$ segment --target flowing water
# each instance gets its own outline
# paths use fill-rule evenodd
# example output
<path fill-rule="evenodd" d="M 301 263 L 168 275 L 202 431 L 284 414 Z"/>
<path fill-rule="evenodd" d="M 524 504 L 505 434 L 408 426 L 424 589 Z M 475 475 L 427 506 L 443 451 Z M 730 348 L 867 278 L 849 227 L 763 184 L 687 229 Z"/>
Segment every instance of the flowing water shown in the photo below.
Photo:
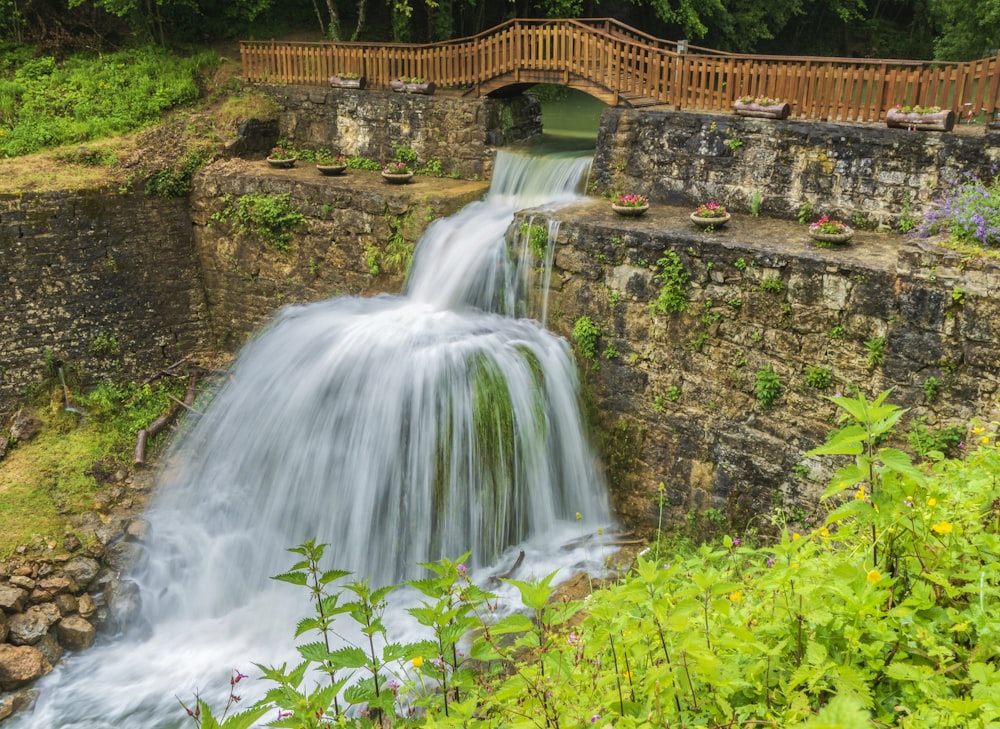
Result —
<path fill-rule="evenodd" d="M 231 669 L 256 674 L 253 663 L 296 662 L 293 626 L 310 611 L 303 592 L 268 578 L 290 568 L 288 548 L 313 538 L 328 544 L 325 568 L 342 568 L 381 584 L 421 575 L 417 563 L 474 551 L 470 566 L 478 580 L 508 569 L 521 550 L 527 555 L 515 576 L 527 580 L 557 570 L 599 569 L 599 549 L 582 537 L 608 525 L 609 509 L 579 413 L 577 375 L 567 343 L 522 314 L 538 265 L 523 242 L 517 257 L 503 239 L 517 209 L 570 201 L 581 191 L 590 164 L 587 157 L 542 159 L 501 152 L 488 198 L 432 225 L 418 245 L 404 296 L 346 297 L 284 309 L 241 354 L 203 416 L 188 424 L 146 516 L 151 523 L 148 566 L 133 576 L 143 596 L 141 628 L 71 658 L 40 684 L 42 697 L 33 713 L 11 720 L 15 727 L 82 729 L 174 727 L 183 720 L 176 696 L 189 702 L 195 690 L 211 702 L 225 699 Z M 394 607 L 393 633 L 407 634 L 400 607 Z"/>

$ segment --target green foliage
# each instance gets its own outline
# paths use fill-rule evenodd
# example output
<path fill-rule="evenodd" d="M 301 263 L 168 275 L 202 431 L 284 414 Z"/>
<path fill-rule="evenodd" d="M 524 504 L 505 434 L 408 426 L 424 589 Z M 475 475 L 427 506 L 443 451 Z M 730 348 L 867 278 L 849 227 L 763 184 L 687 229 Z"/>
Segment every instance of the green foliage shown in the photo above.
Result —
<path fill-rule="evenodd" d="M 734 267 L 741 272 L 746 270 L 747 264 L 744 258 L 740 257 L 734 263 Z"/>
<path fill-rule="evenodd" d="M 150 175 L 147 179 L 145 185 L 145 191 L 148 195 L 162 197 L 184 197 L 192 191 L 192 179 L 194 175 L 206 162 L 206 156 L 200 152 L 192 152 L 177 166 L 160 170 Z"/>
<path fill-rule="evenodd" d="M 667 388 L 666 396 L 671 402 L 675 402 L 679 399 L 681 395 L 681 391 L 679 387 L 672 385 Z"/>
<path fill-rule="evenodd" d="M 929 376 L 922 384 L 922 390 L 928 403 L 934 403 L 939 396 L 942 385 L 941 381 L 933 376 Z"/>
<path fill-rule="evenodd" d="M 690 276 L 684 267 L 679 255 L 673 251 L 666 251 L 657 262 L 659 272 L 656 277 L 662 282 L 661 290 L 657 299 L 649 305 L 651 313 L 680 312 L 686 310 L 689 300 L 685 288 Z"/>
<path fill-rule="evenodd" d="M 394 156 L 396 161 L 402 162 L 409 166 L 415 165 L 418 158 L 417 154 L 410 146 L 400 143 L 394 146 Z"/>
<path fill-rule="evenodd" d="M 815 364 L 807 367 L 805 374 L 805 383 L 811 387 L 818 389 L 823 389 L 829 387 L 832 381 L 832 367 Z"/>
<path fill-rule="evenodd" d="M 572 336 L 577 345 L 578 351 L 585 357 L 592 360 L 596 360 L 597 352 L 597 345 L 600 334 L 600 329 L 589 316 L 583 316 L 576 320 L 573 327 Z"/>
<path fill-rule="evenodd" d="M 811 202 L 806 202 L 801 204 L 797 212 L 797 218 L 800 223 L 805 224 L 811 222 L 814 216 L 814 207 Z"/>
<path fill-rule="evenodd" d="M 199 94 L 197 80 L 201 71 L 219 62 L 216 54 L 202 53 L 182 58 L 158 47 L 147 46 L 101 55 L 78 54 L 58 63 L 53 57 L 45 56 L 23 60 L 8 77 L 0 76 L 0 157 L 20 156 L 48 147 L 97 139 L 131 131 L 158 118 L 167 109 L 193 101 Z"/>
<path fill-rule="evenodd" d="M 954 455 L 954 451 L 963 440 L 965 435 L 965 428 L 955 425 L 939 428 L 929 428 L 922 419 L 918 419 L 913 424 L 907 434 L 907 442 L 916 454 L 922 458 L 929 458 L 933 457 L 938 460 L 946 455 Z"/>
<path fill-rule="evenodd" d="M 121 348 L 116 335 L 104 332 L 100 332 L 93 337 L 90 344 L 89 349 L 91 353 L 96 356 L 116 356 L 120 354 Z"/>
<path fill-rule="evenodd" d="M 620 356 L 620 353 L 616 346 L 612 343 L 609 343 L 604 350 L 603 355 L 606 359 L 611 360 L 616 358 Z"/>
<path fill-rule="evenodd" d="M 965 303 L 965 292 L 960 286 L 956 286 L 952 288 L 951 297 L 952 301 L 955 305 L 960 306 Z"/>
<path fill-rule="evenodd" d="M 763 198 L 762 194 L 759 190 L 755 190 L 752 194 L 750 207 L 752 216 L 756 218 L 759 217 Z"/>
<path fill-rule="evenodd" d="M 765 410 L 770 409 L 780 393 L 782 387 L 779 376 L 775 373 L 770 365 L 766 365 L 758 370 L 755 374 L 755 391 L 758 401 Z"/>
<path fill-rule="evenodd" d="M 522 239 L 525 239 L 530 249 L 534 254 L 537 260 L 543 261 L 547 258 L 549 239 L 547 227 L 542 225 L 523 223 L 520 229 Z"/>
<path fill-rule="evenodd" d="M 844 335 L 844 330 L 842 326 L 836 325 L 831 327 L 828 333 L 829 338 L 834 339 L 841 339 Z"/>
<path fill-rule="evenodd" d="M 872 337 L 864 343 L 867 350 L 867 363 L 869 368 L 873 368 L 884 363 L 885 347 L 886 342 L 884 337 Z"/>
<path fill-rule="evenodd" d="M 306 221 L 305 217 L 292 206 L 289 193 L 275 195 L 263 194 L 244 194 L 234 201 L 230 195 L 224 196 L 224 208 L 211 216 L 210 222 L 227 222 L 232 224 L 237 235 L 251 236 L 270 245 L 279 252 L 286 252 L 290 249 L 295 230 Z"/>
<path fill-rule="evenodd" d="M 773 293 L 782 293 L 785 289 L 785 283 L 780 276 L 772 276 L 763 279 L 759 284 L 760 290 Z"/>
<path fill-rule="evenodd" d="M 380 257 L 380 252 L 376 245 L 367 245 L 364 250 L 365 262 L 368 271 L 371 276 L 377 276 L 380 272 L 380 267 L 379 263 Z"/>

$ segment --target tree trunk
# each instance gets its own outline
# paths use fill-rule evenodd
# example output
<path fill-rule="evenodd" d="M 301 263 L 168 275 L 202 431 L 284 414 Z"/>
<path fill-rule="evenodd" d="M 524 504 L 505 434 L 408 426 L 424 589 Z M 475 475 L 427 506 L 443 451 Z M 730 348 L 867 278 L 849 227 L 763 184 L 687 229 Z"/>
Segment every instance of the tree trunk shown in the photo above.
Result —
<path fill-rule="evenodd" d="M 328 30 L 330 40 L 340 40 L 340 24 L 339 15 L 336 6 L 336 0 L 326 0 L 326 4 L 328 9 L 330 18 Z"/>
<path fill-rule="evenodd" d="M 351 41 L 357 41 L 364 26 L 367 6 L 367 0 L 359 0 L 358 9 L 358 18 L 356 27 L 351 37 Z"/>
<path fill-rule="evenodd" d="M 316 14 L 320 28 L 321 34 L 322 37 L 326 37 L 326 28 L 322 14 L 319 6 L 317 0 L 313 0 L 314 10 Z"/>

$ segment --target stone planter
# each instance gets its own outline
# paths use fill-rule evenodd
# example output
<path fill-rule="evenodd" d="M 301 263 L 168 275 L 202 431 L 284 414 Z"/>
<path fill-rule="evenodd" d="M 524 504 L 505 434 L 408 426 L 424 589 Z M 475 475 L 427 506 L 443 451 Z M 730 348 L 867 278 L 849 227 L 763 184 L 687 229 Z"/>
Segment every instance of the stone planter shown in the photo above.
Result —
<path fill-rule="evenodd" d="M 366 86 L 366 80 L 364 77 L 354 78 L 344 78 L 334 75 L 329 80 L 331 87 L 336 88 L 358 89 L 363 90 Z"/>
<path fill-rule="evenodd" d="M 392 173 L 383 171 L 382 176 L 385 181 L 391 184 L 404 184 L 410 181 L 414 173 L 410 172 L 404 173 Z"/>
<path fill-rule="evenodd" d="M 437 86 L 432 82 L 415 82 L 405 81 L 401 79 L 396 79 L 390 82 L 390 87 L 392 91 L 400 93 L 406 93 L 428 95 L 434 94 Z"/>
<path fill-rule="evenodd" d="M 923 112 L 913 111 L 905 112 L 899 109 L 889 109 L 886 113 L 886 125 L 891 128 L 902 128 L 927 131 L 942 131 L 947 132 L 953 129 L 955 122 L 955 114 L 953 110 L 945 110 L 934 112 Z"/>
<path fill-rule="evenodd" d="M 296 160 L 295 158 L 287 159 L 276 159 L 268 157 L 267 162 L 272 168 L 285 169 L 294 167 Z"/>
<path fill-rule="evenodd" d="M 745 102 L 738 101 L 734 102 L 734 112 L 741 116 L 776 119 L 786 119 L 790 114 L 790 105 L 787 103 L 771 104 L 765 105 L 752 102 Z"/>
<path fill-rule="evenodd" d="M 342 175 L 347 168 L 347 164 L 331 164 L 325 165 L 317 164 L 316 167 L 317 171 L 322 175 L 327 176 L 333 176 Z"/>
<path fill-rule="evenodd" d="M 644 215 L 649 210 L 649 204 L 638 206 L 622 206 L 612 203 L 611 206 L 612 210 L 617 214 L 624 217 L 636 217 Z"/>
<path fill-rule="evenodd" d="M 703 228 L 714 227 L 716 228 L 721 227 L 727 224 L 731 218 L 731 214 L 727 212 L 724 216 L 716 217 L 705 217 L 692 213 L 690 217 L 693 223 L 697 226 Z"/>
<path fill-rule="evenodd" d="M 824 233 L 816 231 L 810 231 L 809 234 L 818 247 L 830 247 L 838 245 L 843 245 L 849 242 L 853 236 L 854 231 L 849 228 L 842 233 Z"/>

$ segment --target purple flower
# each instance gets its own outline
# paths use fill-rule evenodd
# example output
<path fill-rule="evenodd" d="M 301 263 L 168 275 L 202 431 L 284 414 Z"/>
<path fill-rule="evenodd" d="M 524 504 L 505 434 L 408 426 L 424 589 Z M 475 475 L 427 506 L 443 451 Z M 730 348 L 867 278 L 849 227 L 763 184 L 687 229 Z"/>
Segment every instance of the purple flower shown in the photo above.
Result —
<path fill-rule="evenodd" d="M 590 721 L 591 723 L 595 723 L 601 719 L 601 715 L 597 714 L 596 714 L 591 717 Z"/>
<path fill-rule="evenodd" d="M 738 537 L 736 538 L 732 538 L 731 542 L 733 547 L 737 547 L 741 545 L 741 541 Z"/>
<path fill-rule="evenodd" d="M 467 569 L 465 565 L 463 564 L 458 564 L 456 568 L 457 572 L 461 575 L 465 575 Z"/>
<path fill-rule="evenodd" d="M 773 567 L 776 561 L 777 560 L 773 557 L 766 559 L 766 565 L 768 568 Z"/>

